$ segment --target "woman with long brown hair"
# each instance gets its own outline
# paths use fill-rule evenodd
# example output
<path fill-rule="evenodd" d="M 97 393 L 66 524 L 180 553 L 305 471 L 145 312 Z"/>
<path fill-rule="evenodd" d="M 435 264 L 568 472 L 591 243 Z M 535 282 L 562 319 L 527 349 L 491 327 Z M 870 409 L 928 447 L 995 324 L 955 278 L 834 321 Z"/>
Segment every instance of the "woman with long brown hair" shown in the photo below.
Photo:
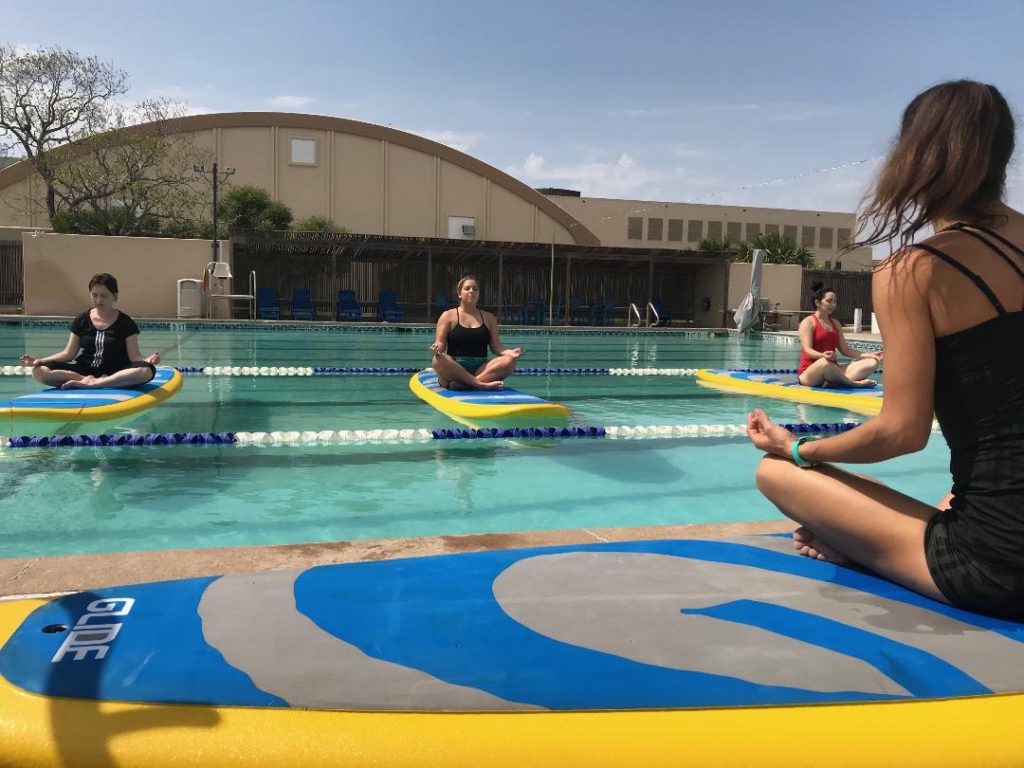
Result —
<path fill-rule="evenodd" d="M 441 386 L 451 389 L 479 389 L 490 390 L 503 388 L 503 380 L 515 370 L 516 362 L 523 353 L 522 348 L 506 348 L 500 341 L 497 320 L 493 314 L 482 310 L 478 306 L 480 294 L 479 282 L 475 276 L 468 275 L 458 281 L 455 292 L 459 302 L 458 306 L 445 312 L 439 318 L 436 326 L 435 341 L 429 348 L 433 355 L 432 364 Z M 488 360 L 488 347 L 496 356 Z"/>
<path fill-rule="evenodd" d="M 757 486 L 781 511 L 799 524 L 793 543 L 802 554 L 836 562 L 852 561 L 927 596 L 965 609 L 1013 619 L 1024 619 L 1024 356 L 1018 351 L 1024 330 L 1024 215 L 1002 203 L 1007 167 L 1013 151 L 1014 125 L 1010 109 L 996 87 L 968 80 L 937 84 L 916 97 L 904 111 L 900 133 L 867 200 L 856 247 L 896 241 L 900 248 L 876 270 L 873 280 L 874 307 L 886 347 L 885 396 L 881 413 L 850 432 L 814 442 L 798 439 L 757 410 L 748 417 L 748 433 L 755 446 L 767 452 L 757 471 Z M 829 462 L 872 463 L 923 449 L 935 415 L 951 450 L 952 490 L 936 507 L 894 491 L 873 480 L 834 468 Z M 915 244 L 914 235 L 928 225 L 936 233 Z"/>

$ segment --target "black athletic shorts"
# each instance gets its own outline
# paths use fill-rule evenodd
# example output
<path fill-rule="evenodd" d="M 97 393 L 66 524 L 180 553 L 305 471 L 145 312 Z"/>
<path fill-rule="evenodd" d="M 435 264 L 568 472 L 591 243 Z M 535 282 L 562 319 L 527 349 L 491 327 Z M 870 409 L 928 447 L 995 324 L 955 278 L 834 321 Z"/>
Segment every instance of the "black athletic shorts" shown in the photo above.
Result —
<path fill-rule="evenodd" d="M 150 376 L 145 383 L 152 380 L 156 374 L 156 367 L 147 361 L 132 361 L 127 366 L 110 368 L 109 366 L 103 366 L 94 369 L 89 363 L 82 361 L 74 361 L 70 363 L 55 362 L 43 364 L 51 370 L 60 370 L 71 371 L 83 376 L 108 376 L 121 370 L 126 370 L 134 368 L 149 368 Z"/>
<path fill-rule="evenodd" d="M 950 603 L 959 608 L 1011 620 L 1024 621 L 1024 569 L 984 562 L 963 554 L 950 534 L 948 525 L 954 512 L 940 512 L 930 519 L 925 532 L 925 551 L 928 568 L 937 586 Z"/>

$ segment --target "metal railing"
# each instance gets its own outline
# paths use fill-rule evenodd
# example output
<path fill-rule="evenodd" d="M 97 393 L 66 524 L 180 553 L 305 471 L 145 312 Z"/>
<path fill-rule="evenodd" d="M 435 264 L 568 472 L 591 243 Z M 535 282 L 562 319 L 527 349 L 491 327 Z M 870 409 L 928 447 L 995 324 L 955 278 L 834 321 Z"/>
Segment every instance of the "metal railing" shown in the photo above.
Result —
<path fill-rule="evenodd" d="M 632 320 L 634 315 L 636 318 L 636 327 L 642 327 L 644 322 L 640 315 L 637 305 L 631 302 L 629 305 L 629 311 L 627 317 L 627 327 L 633 327 Z"/>

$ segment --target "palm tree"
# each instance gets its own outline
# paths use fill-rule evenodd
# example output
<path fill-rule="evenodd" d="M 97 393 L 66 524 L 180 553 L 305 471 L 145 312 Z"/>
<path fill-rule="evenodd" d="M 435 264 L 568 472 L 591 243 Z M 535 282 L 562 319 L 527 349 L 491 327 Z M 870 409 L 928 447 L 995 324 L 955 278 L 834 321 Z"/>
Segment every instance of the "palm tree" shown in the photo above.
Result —
<path fill-rule="evenodd" d="M 698 245 L 698 250 L 706 252 L 731 252 L 735 253 L 743 244 L 733 240 L 726 234 L 721 240 L 714 238 L 705 238 L 700 241 Z"/>
<path fill-rule="evenodd" d="M 808 247 L 796 245 L 789 237 L 775 233 L 770 234 L 760 234 L 748 243 L 741 243 L 736 250 L 734 260 L 740 262 L 748 262 L 752 260 L 753 251 L 759 249 L 763 250 L 765 254 L 764 263 L 777 264 L 797 264 L 806 268 L 814 267 L 815 263 L 813 255 Z"/>

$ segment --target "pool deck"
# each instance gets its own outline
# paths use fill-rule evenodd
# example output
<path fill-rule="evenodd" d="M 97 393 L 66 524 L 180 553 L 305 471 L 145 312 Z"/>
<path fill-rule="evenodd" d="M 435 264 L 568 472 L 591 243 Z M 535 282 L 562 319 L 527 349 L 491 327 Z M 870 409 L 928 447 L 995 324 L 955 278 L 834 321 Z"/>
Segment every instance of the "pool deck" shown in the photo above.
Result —
<path fill-rule="evenodd" d="M 469 535 L 347 541 L 270 546 L 129 552 L 26 558 L 0 558 L 0 600 L 51 595 L 96 588 L 172 579 L 309 567 L 316 565 L 504 549 L 604 542 L 686 538 L 717 538 L 747 534 L 787 532 L 795 525 L 786 519 L 774 521 L 628 528 L 594 528 L 512 533 L 490 533 Z"/>

